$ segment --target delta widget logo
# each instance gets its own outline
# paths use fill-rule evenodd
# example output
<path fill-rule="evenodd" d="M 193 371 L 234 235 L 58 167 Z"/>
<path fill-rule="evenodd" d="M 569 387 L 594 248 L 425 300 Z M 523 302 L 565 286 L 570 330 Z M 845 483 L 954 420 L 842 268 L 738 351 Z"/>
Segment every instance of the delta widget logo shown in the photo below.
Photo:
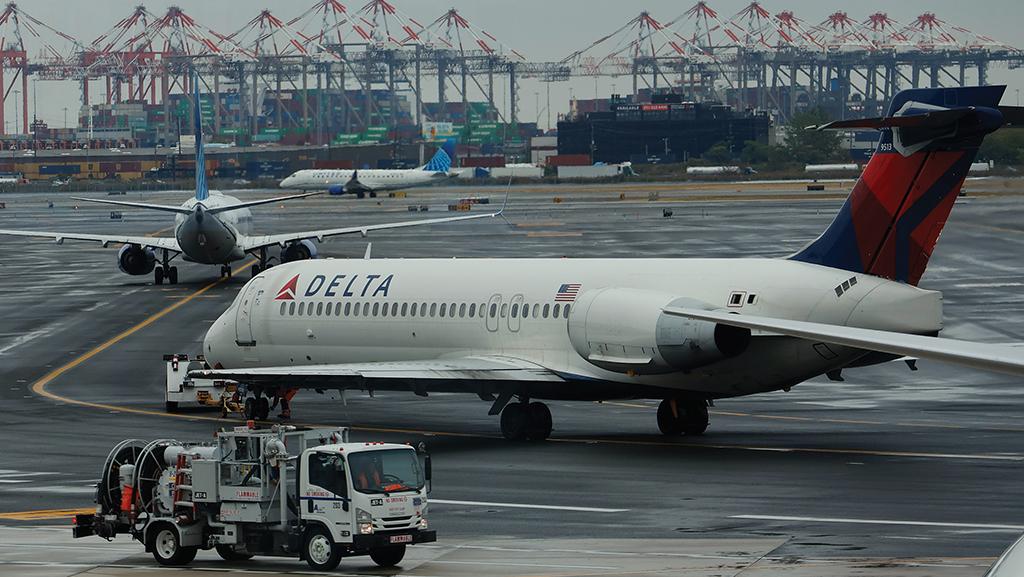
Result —
<path fill-rule="evenodd" d="M 294 300 L 296 295 L 297 287 L 297 283 L 300 275 L 297 274 L 288 281 L 279 291 L 274 300 Z"/>

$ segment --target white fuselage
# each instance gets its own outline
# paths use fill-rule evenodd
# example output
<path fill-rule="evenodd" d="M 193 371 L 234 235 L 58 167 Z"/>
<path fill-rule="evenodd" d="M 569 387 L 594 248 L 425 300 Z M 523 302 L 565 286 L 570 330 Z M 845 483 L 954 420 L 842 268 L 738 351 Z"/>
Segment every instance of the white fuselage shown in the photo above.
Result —
<path fill-rule="evenodd" d="M 347 193 L 349 186 L 358 183 L 354 190 L 364 189 L 375 191 L 394 190 L 429 185 L 447 179 L 450 175 L 445 172 L 430 171 L 419 168 L 415 169 L 377 169 L 355 170 L 300 170 L 285 178 L 280 184 L 281 188 L 308 190 L 327 190 L 344 186 Z"/>
<path fill-rule="evenodd" d="M 204 264 L 225 264 L 245 258 L 244 252 L 237 247 L 237 240 L 250 232 L 252 216 L 248 208 L 220 212 L 215 215 L 206 213 L 207 209 L 215 209 L 240 203 L 239 199 L 216 191 L 210 191 L 208 199 L 200 201 L 193 197 L 183 203 L 180 207 L 193 211 L 189 214 L 177 214 L 175 218 L 175 236 L 186 260 Z M 197 205 L 201 205 L 201 210 L 196 210 Z"/>
<path fill-rule="evenodd" d="M 689 370 L 609 370 L 594 359 L 642 354 L 657 358 L 669 353 L 644 346 L 644 339 L 656 333 L 655 320 L 663 307 L 680 300 L 701 306 L 767 316 L 932 335 L 941 329 L 941 294 L 878 278 L 789 260 L 755 259 L 474 259 L 346 260 L 301 261 L 273 268 L 252 280 L 207 334 L 204 351 L 210 364 L 226 368 L 423 360 L 493 355 L 522 359 L 558 373 L 570 382 L 534 396 L 541 398 L 605 398 L 643 395 L 656 388 L 698 391 L 714 396 L 734 396 L 785 388 L 863 357 L 864 351 L 779 336 L 754 334 L 742 354 Z M 627 296 L 624 304 L 598 314 L 594 305 L 581 306 L 608 288 Z M 593 347 L 594 355 L 586 359 L 580 348 Z M 609 351 L 609 342 L 623 351 Z"/>

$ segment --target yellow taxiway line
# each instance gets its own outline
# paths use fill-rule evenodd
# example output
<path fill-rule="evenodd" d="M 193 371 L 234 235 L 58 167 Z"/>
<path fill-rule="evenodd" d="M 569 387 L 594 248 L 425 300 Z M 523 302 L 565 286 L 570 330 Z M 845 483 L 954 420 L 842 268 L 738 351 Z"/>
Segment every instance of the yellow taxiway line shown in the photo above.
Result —
<path fill-rule="evenodd" d="M 166 413 L 141 409 L 127 408 L 109 404 L 88 402 L 70 398 L 46 390 L 46 386 L 54 380 L 89 360 L 95 356 L 181 307 L 226 281 L 229 277 L 223 277 L 198 289 L 191 294 L 153 314 L 137 324 L 111 338 L 69 362 L 53 370 L 31 384 L 32 392 L 49 399 L 65 403 L 99 409 L 142 414 L 166 416 Z M 243 272 L 254 261 L 248 261 L 235 270 L 232 274 Z"/>
<path fill-rule="evenodd" d="M 67 519 L 77 514 L 87 514 L 95 512 L 95 508 L 86 508 L 84 509 L 51 509 L 0 513 L 0 520 L 33 521 L 44 520 Z"/>

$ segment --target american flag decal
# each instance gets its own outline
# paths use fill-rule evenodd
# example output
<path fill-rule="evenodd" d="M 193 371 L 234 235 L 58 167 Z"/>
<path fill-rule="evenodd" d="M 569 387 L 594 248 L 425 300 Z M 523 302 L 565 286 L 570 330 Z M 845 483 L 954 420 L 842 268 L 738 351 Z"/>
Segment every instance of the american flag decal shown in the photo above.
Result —
<path fill-rule="evenodd" d="M 556 293 L 555 300 L 557 302 L 574 302 L 582 284 L 574 283 L 569 284 L 562 284 Z"/>

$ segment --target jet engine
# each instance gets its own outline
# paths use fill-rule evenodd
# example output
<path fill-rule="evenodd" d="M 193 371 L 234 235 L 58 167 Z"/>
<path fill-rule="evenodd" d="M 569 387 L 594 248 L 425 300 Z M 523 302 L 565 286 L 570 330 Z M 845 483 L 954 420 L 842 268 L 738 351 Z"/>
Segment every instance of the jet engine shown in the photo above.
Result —
<path fill-rule="evenodd" d="M 345 193 L 345 185 L 333 185 L 327 188 L 330 195 L 341 195 Z"/>
<path fill-rule="evenodd" d="M 123 245 L 119 251 L 117 256 L 118 268 L 124 273 L 131 275 L 144 275 L 148 274 L 154 270 L 156 259 L 155 252 L 151 249 L 141 247 L 137 245 Z"/>
<path fill-rule="evenodd" d="M 604 369 L 621 373 L 653 374 L 695 369 L 741 354 L 747 349 L 751 338 L 750 330 L 664 314 L 661 309 L 671 306 L 708 310 L 716 308 L 706 303 L 665 293 L 636 289 L 608 288 L 583 292 L 571 310 L 568 326 L 570 341 L 576 352 L 589 362 Z"/>
<path fill-rule="evenodd" d="M 318 253 L 316 244 L 312 241 L 308 239 L 292 242 L 282 249 L 280 259 L 282 263 L 317 258 Z"/>

